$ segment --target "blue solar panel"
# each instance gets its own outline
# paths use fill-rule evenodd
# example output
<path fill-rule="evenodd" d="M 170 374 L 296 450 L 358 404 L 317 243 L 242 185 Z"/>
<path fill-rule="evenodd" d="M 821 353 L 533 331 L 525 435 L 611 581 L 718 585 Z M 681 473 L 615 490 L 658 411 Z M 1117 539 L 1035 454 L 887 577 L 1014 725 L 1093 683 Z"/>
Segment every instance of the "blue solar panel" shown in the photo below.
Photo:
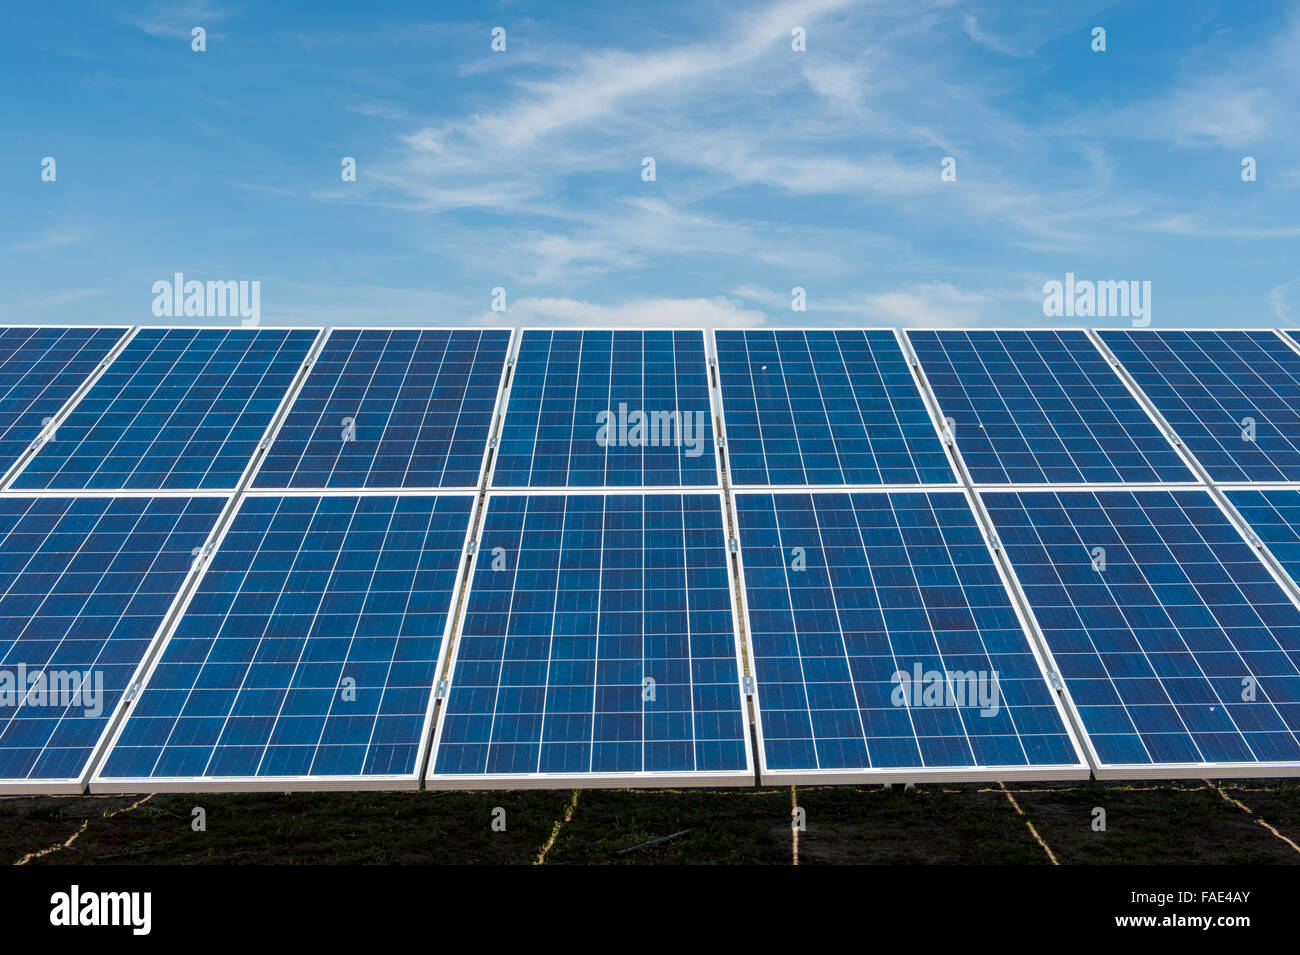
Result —
<path fill-rule="evenodd" d="M 596 777 L 654 773 L 683 780 L 752 780 L 721 497 L 717 495 L 490 495 L 434 757 L 434 775 L 445 778 L 536 775 Z"/>
<path fill-rule="evenodd" d="M 1104 341 L 1215 481 L 1300 481 L 1300 356 L 1270 331 L 1102 331 Z"/>
<path fill-rule="evenodd" d="M 955 441 L 974 482 L 996 484 L 1193 481 L 1194 476 L 1162 433 L 1083 331 L 977 331 L 945 330 L 907 332 L 944 416 L 952 419 Z"/>
<path fill-rule="evenodd" d="M 125 333 L 123 328 L 4 327 L 0 329 L 0 476 L 13 466 L 45 427 L 44 422 L 53 418 L 94 371 Z"/>
<path fill-rule="evenodd" d="M 443 640 L 473 504 L 473 495 L 391 496 L 246 496 L 91 787 L 102 790 L 133 779 L 167 787 L 167 780 L 237 778 L 282 786 L 287 777 L 416 777 Z"/>
<path fill-rule="evenodd" d="M 1187 766 L 1226 768 L 1300 760 L 1300 612 L 1205 490 L 1126 492 L 989 492 L 982 495 L 1102 767 L 1148 768 L 1172 774 L 1187 773 Z"/>
<path fill-rule="evenodd" d="M 493 487 L 675 487 L 719 485 L 703 331 L 572 330 L 568 331 L 525 330 L 522 334 L 492 481 Z M 639 428 L 639 416 L 648 418 Z"/>
<path fill-rule="evenodd" d="M 1087 774 L 963 492 L 808 493 L 737 493 L 735 497 L 765 770 L 807 777 L 845 777 L 903 769 L 916 779 L 927 771 L 942 778 L 1079 777 Z"/>
<path fill-rule="evenodd" d="M 895 336 L 887 330 L 763 331 L 718 330 L 715 335 L 730 476 L 735 485 L 953 484 L 956 478 Z"/>
<path fill-rule="evenodd" d="M 70 413 L 53 439 L 44 444 L 14 480 L 14 488 L 99 489 L 234 489 L 318 335 L 314 330 L 147 328 L 139 331 Z"/>
<path fill-rule="evenodd" d="M 509 330 L 374 330 L 333 330 L 253 480 L 258 488 L 439 488 L 478 487 L 511 336 Z"/>
<path fill-rule="evenodd" d="M 21 782 L 55 784 L 80 779 L 121 698 L 194 564 L 193 551 L 204 544 L 225 503 L 225 498 L 34 498 L 0 496 L 0 788 L 21 788 Z"/>
<path fill-rule="evenodd" d="M 1232 490 L 1225 492 L 1229 500 L 1294 581 L 1300 582 L 1300 490 Z"/>

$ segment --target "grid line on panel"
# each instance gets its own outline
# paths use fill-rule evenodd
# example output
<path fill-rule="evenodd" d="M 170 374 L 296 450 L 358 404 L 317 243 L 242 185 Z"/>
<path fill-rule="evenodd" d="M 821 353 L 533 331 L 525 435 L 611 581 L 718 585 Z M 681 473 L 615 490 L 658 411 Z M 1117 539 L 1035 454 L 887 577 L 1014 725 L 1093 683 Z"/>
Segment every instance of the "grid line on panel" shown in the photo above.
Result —
<path fill-rule="evenodd" d="M 473 488 L 479 485 L 511 334 L 506 329 L 386 330 L 333 330 L 255 477 L 255 488 Z"/>
<path fill-rule="evenodd" d="M 97 776 L 104 781 L 189 779 L 263 781 L 415 776 L 422 758 L 428 718 L 475 498 L 471 494 L 274 496 L 246 494 L 186 609 L 171 634 Z"/>
<path fill-rule="evenodd" d="M 1300 760 L 1300 611 L 1254 553 L 1208 490 L 1054 491 L 984 491 L 982 497 L 1100 763 L 1104 766 L 1246 765 Z"/>
<path fill-rule="evenodd" d="M 1272 331 L 1151 331 L 1101 330 L 1098 335 L 1214 482 L 1268 482 L 1300 480 L 1300 356 Z"/>
<path fill-rule="evenodd" d="M 1035 767 L 1081 768 L 1065 725 L 964 491 L 865 493 L 736 491 L 734 495 L 766 772 L 853 773 L 907 769 L 938 772 L 1031 770 Z M 973 705 L 969 697 L 919 705 L 911 690 L 919 666 L 923 683 L 948 686 L 953 674 L 983 676 L 985 698 L 999 705 Z"/>
<path fill-rule="evenodd" d="M 886 330 L 716 330 L 719 385 L 731 483 L 739 486 L 949 484 L 958 483 L 895 334 Z"/>
<path fill-rule="evenodd" d="M 318 334 L 313 330 L 148 328 L 140 330 L 65 418 L 54 439 L 45 443 L 13 480 L 13 489 L 230 490 L 237 486 Z"/>
<path fill-rule="evenodd" d="M 1193 482 L 1196 478 L 1084 331 L 1058 330 L 973 331 L 940 330 L 907 332 L 943 415 L 955 420 L 954 437 L 972 481 L 977 484 Z"/>
<path fill-rule="evenodd" d="M 554 330 L 526 329 L 521 333 L 490 483 L 492 488 L 558 488 L 717 487 L 720 483 L 713 436 L 713 420 L 702 330 Z"/>
<path fill-rule="evenodd" d="M 431 773 L 441 780 L 494 776 L 580 779 L 627 775 L 748 774 L 748 753 L 720 494 L 521 494 L 489 493 L 454 655 Z"/>
<path fill-rule="evenodd" d="M 193 554 L 206 541 L 227 501 L 223 498 L 69 498 L 5 496 L 0 504 L 0 667 L 14 679 L 14 699 L 0 702 L 0 779 L 44 781 L 79 778 L 193 566 Z M 81 685 L 82 695 L 51 696 L 56 678 L 70 691 Z M 18 688 L 20 670 L 43 681 Z"/>

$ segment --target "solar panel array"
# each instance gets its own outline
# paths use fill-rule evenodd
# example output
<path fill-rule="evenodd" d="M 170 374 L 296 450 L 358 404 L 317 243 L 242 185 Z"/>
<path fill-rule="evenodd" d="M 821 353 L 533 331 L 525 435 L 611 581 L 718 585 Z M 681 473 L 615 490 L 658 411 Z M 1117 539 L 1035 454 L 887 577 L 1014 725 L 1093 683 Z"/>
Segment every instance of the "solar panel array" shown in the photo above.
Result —
<path fill-rule="evenodd" d="M 1215 482 L 1300 481 L 1300 355 L 1277 335 L 1267 331 L 1194 331 L 1186 332 L 1114 331 L 1101 333 L 1101 337 Z"/>
<path fill-rule="evenodd" d="M 222 498 L 148 497 L 40 497 L 4 496 L 0 498 L 0 787 L 8 791 L 23 790 L 25 782 L 45 791 L 79 791 L 97 744 L 192 568 L 194 550 L 203 547 L 225 502 Z"/>
<path fill-rule="evenodd" d="M 1010 779 L 1026 768 L 1051 767 L 1060 779 L 1087 774 L 1019 620 L 964 493 L 737 493 L 736 512 L 745 564 L 748 619 L 762 710 L 762 741 L 768 770 L 814 780 L 821 771 L 880 773 L 907 769 L 913 778 L 940 778 L 963 768 L 979 767 Z"/>
<path fill-rule="evenodd" d="M 441 786 L 468 777 L 526 778 L 681 779 L 697 774 L 718 781 L 733 777 L 751 778 L 721 494 L 580 495 L 490 495 L 431 779 Z"/>
<path fill-rule="evenodd" d="M 316 338 L 316 331 L 260 329 L 149 329 L 137 333 L 18 475 L 12 486 L 23 489 L 234 490 Z"/>
<path fill-rule="evenodd" d="M 1279 332 L 752 330 L 118 328 L 0 328 L 0 792 L 731 784 L 794 782 L 1300 774 L 1300 346 Z"/>
<path fill-rule="evenodd" d="M 1300 761 L 1300 612 L 1207 491 L 988 492 L 983 496 L 1076 706 L 1100 768 L 1121 776 L 1148 764 L 1187 767 Z"/>
<path fill-rule="evenodd" d="M 255 485 L 260 488 L 472 488 L 478 486 L 511 336 L 505 329 L 465 330 L 333 330 L 257 474 Z"/>
<path fill-rule="evenodd" d="M 170 780 L 169 788 L 222 786 L 242 779 L 242 788 L 284 788 L 285 779 L 406 777 L 413 787 L 474 499 L 468 495 L 357 496 L 246 496 L 132 710 L 99 776 L 105 785 L 132 790 L 143 781 Z"/>
<path fill-rule="evenodd" d="M 1195 479 L 1174 448 L 1082 331 L 940 331 L 910 331 L 908 335 L 975 484 L 1189 482 Z"/>
<path fill-rule="evenodd" d="M 0 327 L 0 475 L 9 470 L 22 456 L 42 432 L 47 430 L 65 404 L 96 369 L 127 331 L 123 328 Z"/>
<path fill-rule="evenodd" d="M 953 484 L 956 479 L 894 333 L 882 330 L 777 330 L 719 330 L 715 335 L 731 482 L 737 485 L 808 485 Z"/>
<path fill-rule="evenodd" d="M 523 330 L 491 484 L 495 488 L 530 487 L 719 487 L 704 338 L 702 331 L 556 330 Z"/>

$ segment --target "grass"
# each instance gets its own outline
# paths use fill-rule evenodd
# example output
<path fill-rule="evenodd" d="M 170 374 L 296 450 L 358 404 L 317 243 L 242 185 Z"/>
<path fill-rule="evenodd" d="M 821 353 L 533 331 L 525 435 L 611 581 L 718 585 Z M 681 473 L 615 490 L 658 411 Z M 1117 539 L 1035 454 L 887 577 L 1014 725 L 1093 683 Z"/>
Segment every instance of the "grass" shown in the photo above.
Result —
<path fill-rule="evenodd" d="M 790 788 L 726 790 L 594 790 L 570 791 L 156 795 L 142 801 L 135 797 L 0 797 L 0 857 L 9 863 L 57 846 L 28 864 L 430 863 L 535 864 L 545 847 L 545 864 L 791 864 L 795 853 Z M 1252 812 L 1224 799 L 1216 787 L 1200 781 L 1133 784 L 1018 784 L 1007 787 L 1024 816 L 998 786 L 930 785 L 907 791 L 876 786 L 800 787 L 795 794 L 806 824 L 797 839 L 799 864 L 871 863 L 1051 864 L 1044 843 L 1062 864 L 1300 864 L 1300 828 L 1300 783 L 1267 781 L 1218 784 Z M 191 829 L 195 806 L 206 814 L 206 832 Z M 1105 832 L 1092 828 L 1096 807 L 1106 810 Z M 496 808 L 505 809 L 505 831 L 492 828 Z"/>

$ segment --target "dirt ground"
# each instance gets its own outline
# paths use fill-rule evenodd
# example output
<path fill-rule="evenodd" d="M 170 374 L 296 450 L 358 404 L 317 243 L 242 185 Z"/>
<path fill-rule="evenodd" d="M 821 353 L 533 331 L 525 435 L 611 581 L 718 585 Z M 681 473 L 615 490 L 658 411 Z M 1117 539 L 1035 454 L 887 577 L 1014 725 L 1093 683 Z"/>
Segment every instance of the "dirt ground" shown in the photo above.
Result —
<path fill-rule="evenodd" d="M 1184 783 L 1098 784 L 924 785 L 913 789 L 855 786 L 706 790 L 669 790 L 157 795 L 146 797 L 0 797 L 0 854 L 10 864 L 412 863 L 579 864 L 899 864 L 1300 864 L 1300 783 L 1273 781 Z M 207 830 L 194 831 L 195 809 L 202 808 Z M 792 826 L 792 806 L 802 809 L 802 830 Z M 1101 809 L 1106 829 L 1097 830 Z"/>

